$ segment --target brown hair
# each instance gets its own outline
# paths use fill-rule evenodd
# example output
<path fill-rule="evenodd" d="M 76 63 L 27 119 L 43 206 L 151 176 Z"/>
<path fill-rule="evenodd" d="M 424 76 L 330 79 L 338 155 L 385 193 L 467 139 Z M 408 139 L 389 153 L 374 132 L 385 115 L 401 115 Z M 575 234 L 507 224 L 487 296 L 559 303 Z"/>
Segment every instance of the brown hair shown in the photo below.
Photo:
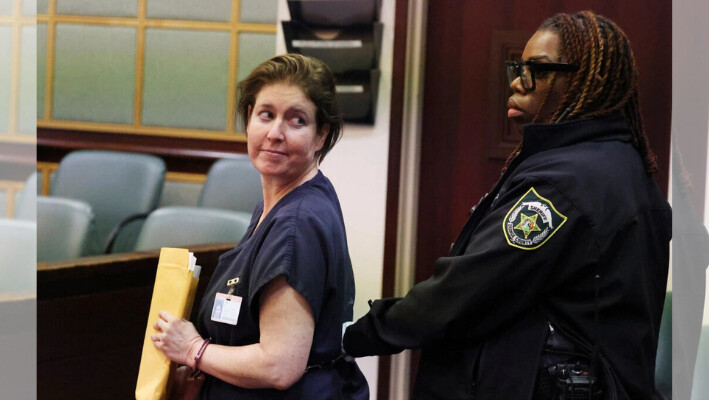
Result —
<path fill-rule="evenodd" d="M 579 70 L 573 74 L 568 87 L 556 108 L 547 121 L 540 121 L 539 111 L 532 122 L 551 123 L 555 121 L 568 110 L 567 119 L 591 118 L 621 112 L 632 130 L 634 145 L 642 156 L 648 173 L 653 173 L 657 171 L 656 157 L 650 148 L 645 133 L 638 100 L 638 72 L 636 62 L 627 35 L 612 21 L 589 10 L 571 14 L 560 13 L 544 21 L 538 29 L 557 33 L 560 39 L 559 54 L 566 62 L 579 65 Z M 540 111 L 548 99 L 548 92 L 540 107 Z M 519 147 L 513 153 L 507 163 L 520 151 Z"/>
<path fill-rule="evenodd" d="M 326 124 L 330 126 L 322 148 L 315 154 L 320 164 L 325 156 L 334 146 L 341 136 L 343 123 L 339 112 L 335 94 L 334 76 L 328 66 L 320 60 L 298 54 L 287 54 L 274 57 L 262 63 L 253 70 L 250 75 L 238 84 L 236 112 L 238 117 L 243 123 L 244 127 L 248 127 L 249 110 L 253 108 L 257 95 L 266 84 L 283 83 L 297 86 L 316 107 L 317 135 Z"/>

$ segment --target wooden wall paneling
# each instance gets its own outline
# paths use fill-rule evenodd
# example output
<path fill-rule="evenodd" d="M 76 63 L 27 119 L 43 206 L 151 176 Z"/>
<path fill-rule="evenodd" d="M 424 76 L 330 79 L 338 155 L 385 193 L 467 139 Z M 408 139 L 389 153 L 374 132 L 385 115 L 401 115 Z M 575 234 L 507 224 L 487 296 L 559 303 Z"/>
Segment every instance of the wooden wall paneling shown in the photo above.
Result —
<path fill-rule="evenodd" d="M 456 145 L 455 140 L 459 127 L 460 120 L 457 116 L 457 106 L 460 102 L 461 92 L 460 74 L 471 71 L 462 67 L 460 44 L 462 40 L 465 19 L 460 7 L 463 3 L 459 1 L 455 4 L 436 2 L 429 2 L 426 44 L 422 130 L 418 236 L 418 248 L 416 282 L 424 279 L 429 275 L 420 266 L 443 254 L 440 244 L 449 234 L 440 234 L 451 230 L 450 206 L 451 188 L 451 173 L 454 169 L 454 160 L 451 154 Z M 433 238 L 439 238 L 433 242 L 427 242 Z"/>
<path fill-rule="evenodd" d="M 158 250 L 92 257 L 63 261 L 38 263 L 37 296 L 37 399 L 67 400 L 120 399 L 134 398 L 134 394 L 159 254 Z M 217 263 L 219 255 L 234 247 L 233 243 L 190 246 L 202 268 L 195 304 L 198 304 Z M 194 307 L 192 317 L 196 312 L 198 307 Z"/>

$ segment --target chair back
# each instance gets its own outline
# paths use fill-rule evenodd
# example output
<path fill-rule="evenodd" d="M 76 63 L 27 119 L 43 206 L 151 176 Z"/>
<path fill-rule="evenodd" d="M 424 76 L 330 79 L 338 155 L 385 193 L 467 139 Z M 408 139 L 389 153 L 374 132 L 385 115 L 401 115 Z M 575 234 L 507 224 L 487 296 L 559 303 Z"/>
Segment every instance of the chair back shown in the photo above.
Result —
<path fill-rule="evenodd" d="M 0 294 L 4 293 L 19 292 L 36 292 L 36 256 L 37 242 L 36 233 L 36 222 L 12 219 L 0 219 L 0 254 L 2 258 L 0 265 Z"/>
<path fill-rule="evenodd" d="M 159 208 L 150 214 L 143 225 L 142 229 L 135 246 L 136 251 L 166 247 L 181 247 L 189 245 L 224 242 L 237 242 L 243 237 L 250 223 L 250 214 L 234 211 L 193 207 L 176 207 Z"/>
<path fill-rule="evenodd" d="M 36 221 L 37 216 L 36 203 L 38 187 L 37 184 L 37 173 L 35 170 L 26 181 L 23 190 L 21 191 L 15 214 L 15 218 L 23 220 Z"/>
<path fill-rule="evenodd" d="M 257 204 L 262 198 L 262 191 L 260 174 L 254 167 L 247 155 L 239 155 L 235 158 L 221 159 L 215 162 L 208 172 L 207 177 L 200 195 L 198 205 L 202 207 L 224 209 L 251 213 Z"/>
<path fill-rule="evenodd" d="M 85 201 L 64 198 L 39 196 L 37 200 L 37 240 L 39 244 L 37 254 L 37 261 L 49 261 L 62 260 L 80 257 L 94 218 L 91 208 Z"/>
<path fill-rule="evenodd" d="M 51 191 L 52 196 L 81 200 L 89 204 L 95 216 L 93 228 L 90 233 L 83 255 L 103 254 L 110 232 L 125 219 L 133 215 L 150 212 L 157 207 L 164 181 L 165 171 L 165 164 L 160 158 L 150 155 L 105 151 L 84 150 L 70 153 L 60 162 Z M 127 239 L 114 246 L 115 251 L 130 251 L 133 247 L 138 231 L 138 227 L 133 227 L 135 231 L 133 237 L 127 234 Z"/>

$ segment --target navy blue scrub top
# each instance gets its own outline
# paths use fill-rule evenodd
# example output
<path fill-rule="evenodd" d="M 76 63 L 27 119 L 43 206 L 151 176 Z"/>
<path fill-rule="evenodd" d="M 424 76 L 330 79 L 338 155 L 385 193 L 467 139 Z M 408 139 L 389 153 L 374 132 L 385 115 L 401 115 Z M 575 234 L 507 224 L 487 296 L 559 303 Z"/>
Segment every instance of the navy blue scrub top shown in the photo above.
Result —
<path fill-rule="evenodd" d="M 307 366 L 324 366 L 309 369 L 298 382 L 286 391 L 271 389 L 243 389 L 207 375 L 201 394 L 201 399 L 368 399 L 368 389 L 366 381 L 354 362 L 347 362 L 341 359 L 333 365 L 328 364 L 341 355 L 341 331 L 343 322 L 351 320 L 355 292 L 353 275 L 342 214 L 338 198 L 330 181 L 319 171 L 314 178 L 291 191 L 275 205 L 256 230 L 256 226 L 263 211 L 263 200 L 257 205 L 246 233 L 236 248 L 222 255 L 202 299 L 196 324 L 201 337 L 211 337 L 214 344 L 240 346 L 257 343 L 259 339 L 259 295 L 266 283 L 283 274 L 289 284 L 309 302 L 315 321 L 315 329 Z M 242 296 L 242 303 L 236 326 L 211 320 L 216 292 L 228 293 L 227 280 L 239 277 L 233 296 Z"/>

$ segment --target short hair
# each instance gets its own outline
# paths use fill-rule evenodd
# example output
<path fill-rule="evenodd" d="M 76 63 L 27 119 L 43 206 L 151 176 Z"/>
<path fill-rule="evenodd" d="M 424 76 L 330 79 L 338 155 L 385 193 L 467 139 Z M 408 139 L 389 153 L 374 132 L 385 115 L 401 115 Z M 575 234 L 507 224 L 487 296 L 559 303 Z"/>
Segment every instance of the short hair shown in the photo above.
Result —
<path fill-rule="evenodd" d="M 559 103 L 547 121 L 537 121 L 539 113 L 534 117 L 534 122 L 550 123 L 557 120 L 568 109 L 568 118 L 591 118 L 621 112 L 633 132 L 633 143 L 643 158 L 648 173 L 653 173 L 657 171 L 656 157 L 649 147 L 645 133 L 638 100 L 638 72 L 636 62 L 628 38 L 621 28 L 609 19 L 589 11 L 583 11 L 573 14 L 560 13 L 544 21 L 538 30 L 555 32 L 560 38 L 559 54 L 566 62 L 579 65 L 579 70 L 572 74 L 568 87 Z M 542 104 L 548 99 L 548 93 Z"/>
<path fill-rule="evenodd" d="M 244 127 L 248 127 L 249 110 L 253 108 L 258 94 L 265 85 L 277 83 L 283 83 L 297 86 L 316 107 L 316 126 L 318 135 L 325 125 L 330 125 L 322 148 L 315 155 L 319 164 L 340 138 L 342 131 L 343 122 L 337 105 L 334 76 L 329 67 L 320 60 L 298 54 L 286 54 L 274 57 L 262 63 L 253 70 L 250 75 L 238 84 L 236 112 Z"/>

